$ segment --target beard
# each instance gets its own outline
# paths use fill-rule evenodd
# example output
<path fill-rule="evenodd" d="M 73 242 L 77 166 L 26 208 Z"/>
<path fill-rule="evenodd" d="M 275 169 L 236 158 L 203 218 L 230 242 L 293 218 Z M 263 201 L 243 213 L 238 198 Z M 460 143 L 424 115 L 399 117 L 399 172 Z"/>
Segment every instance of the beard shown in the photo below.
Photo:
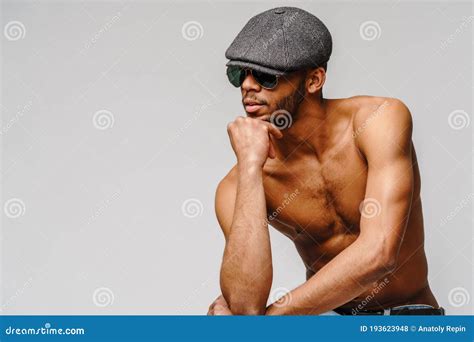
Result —
<path fill-rule="evenodd" d="M 305 97 L 305 81 L 304 79 L 299 82 L 297 87 L 292 94 L 282 99 L 277 103 L 276 107 L 277 109 L 272 113 L 269 121 L 281 130 L 287 129 L 292 126 L 299 114 L 299 108 L 301 104 Z"/>
<path fill-rule="evenodd" d="M 305 97 L 305 78 L 299 82 L 297 87 L 293 93 L 279 101 L 276 106 L 278 110 L 284 110 L 290 113 L 292 117 L 293 121 L 295 120 L 297 115 L 298 109 L 301 103 Z"/>

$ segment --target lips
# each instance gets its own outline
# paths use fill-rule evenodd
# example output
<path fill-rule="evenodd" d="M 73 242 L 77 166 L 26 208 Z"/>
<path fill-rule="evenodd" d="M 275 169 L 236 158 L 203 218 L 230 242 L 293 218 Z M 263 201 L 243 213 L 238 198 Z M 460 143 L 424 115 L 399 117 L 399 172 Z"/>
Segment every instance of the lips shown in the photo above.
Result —
<path fill-rule="evenodd" d="M 246 112 L 250 113 L 254 113 L 256 112 L 264 106 L 260 104 L 253 104 L 251 105 L 245 105 L 245 108 Z"/>
<path fill-rule="evenodd" d="M 262 103 L 252 100 L 245 100 L 247 101 L 243 101 L 244 106 L 247 113 L 254 113 L 256 112 L 264 106 Z"/>

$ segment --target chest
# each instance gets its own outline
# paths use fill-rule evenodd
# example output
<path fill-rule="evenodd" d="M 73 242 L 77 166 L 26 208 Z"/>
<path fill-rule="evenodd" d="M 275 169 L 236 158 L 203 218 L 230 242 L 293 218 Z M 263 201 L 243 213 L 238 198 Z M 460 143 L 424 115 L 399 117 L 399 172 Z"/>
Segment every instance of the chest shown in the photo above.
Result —
<path fill-rule="evenodd" d="M 264 168 L 264 186 L 269 223 L 274 227 L 294 240 L 298 238 L 303 240 L 324 241 L 337 235 L 354 234 L 358 233 L 360 216 L 359 205 L 364 198 L 367 175 L 367 167 L 354 145 L 347 144 L 328 153 L 323 160 L 319 160 L 314 156 L 308 156 L 291 160 Z"/>

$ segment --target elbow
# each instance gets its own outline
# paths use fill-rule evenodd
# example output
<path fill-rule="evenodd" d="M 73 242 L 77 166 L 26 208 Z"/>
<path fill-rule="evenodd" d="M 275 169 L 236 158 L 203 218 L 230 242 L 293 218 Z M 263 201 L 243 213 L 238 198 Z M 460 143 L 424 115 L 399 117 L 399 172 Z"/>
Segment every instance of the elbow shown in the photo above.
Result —
<path fill-rule="evenodd" d="M 224 298 L 225 298 L 233 315 L 264 315 L 266 310 L 265 303 L 260 303 L 250 298 L 242 298 L 242 296 L 235 297 L 231 295 L 227 299 L 224 293 Z"/>
<path fill-rule="evenodd" d="M 395 271 L 397 267 L 398 259 L 398 254 L 396 250 L 388 248 L 382 245 L 377 248 L 372 248 L 372 252 L 368 256 L 367 260 L 367 264 L 372 272 L 370 272 L 374 275 L 374 279 L 377 280 Z"/>
<path fill-rule="evenodd" d="M 266 311 L 266 304 L 268 299 L 271 286 L 271 277 L 258 283 L 247 283 L 239 281 L 229 281 L 229 278 L 225 277 L 221 277 L 221 291 L 231 311 L 235 315 L 265 315 Z"/>
<path fill-rule="evenodd" d="M 390 258 L 385 259 L 379 263 L 381 264 L 378 265 L 378 269 L 382 276 L 393 273 L 396 269 L 397 265 L 397 260 L 395 256 L 391 256 Z"/>
<path fill-rule="evenodd" d="M 394 272 L 396 270 L 398 258 L 397 253 L 390 251 L 384 250 L 380 250 L 377 255 L 373 256 L 372 260 L 374 266 L 375 272 L 378 276 L 378 277 L 382 277 Z"/>
<path fill-rule="evenodd" d="M 265 315 L 265 311 L 266 309 L 265 307 L 261 307 L 254 305 L 242 303 L 229 304 L 231 312 L 235 315 L 246 315 L 244 316 L 253 315 Z"/>

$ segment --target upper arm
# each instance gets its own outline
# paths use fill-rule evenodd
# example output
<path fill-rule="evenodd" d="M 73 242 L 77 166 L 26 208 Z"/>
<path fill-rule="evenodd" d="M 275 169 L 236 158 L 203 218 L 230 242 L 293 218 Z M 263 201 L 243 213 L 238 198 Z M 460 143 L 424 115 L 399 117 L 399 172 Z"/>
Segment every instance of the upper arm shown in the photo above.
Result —
<path fill-rule="evenodd" d="M 379 252 L 385 253 L 388 260 L 396 259 L 406 227 L 411 207 L 414 183 L 414 178 L 412 160 L 412 120 L 410 111 L 401 101 L 393 98 L 387 98 L 376 110 L 369 113 L 361 113 L 354 118 L 354 131 L 360 132 L 356 137 L 356 143 L 367 161 L 368 171 L 365 198 L 361 205 L 360 236 L 379 243 L 380 248 Z"/>
<path fill-rule="evenodd" d="M 215 211 L 218 222 L 224 234 L 225 239 L 227 240 L 230 233 L 230 229 L 232 224 L 233 219 L 236 196 L 236 191 L 237 187 L 235 173 L 235 166 L 219 183 L 216 190 L 215 197 Z"/>

